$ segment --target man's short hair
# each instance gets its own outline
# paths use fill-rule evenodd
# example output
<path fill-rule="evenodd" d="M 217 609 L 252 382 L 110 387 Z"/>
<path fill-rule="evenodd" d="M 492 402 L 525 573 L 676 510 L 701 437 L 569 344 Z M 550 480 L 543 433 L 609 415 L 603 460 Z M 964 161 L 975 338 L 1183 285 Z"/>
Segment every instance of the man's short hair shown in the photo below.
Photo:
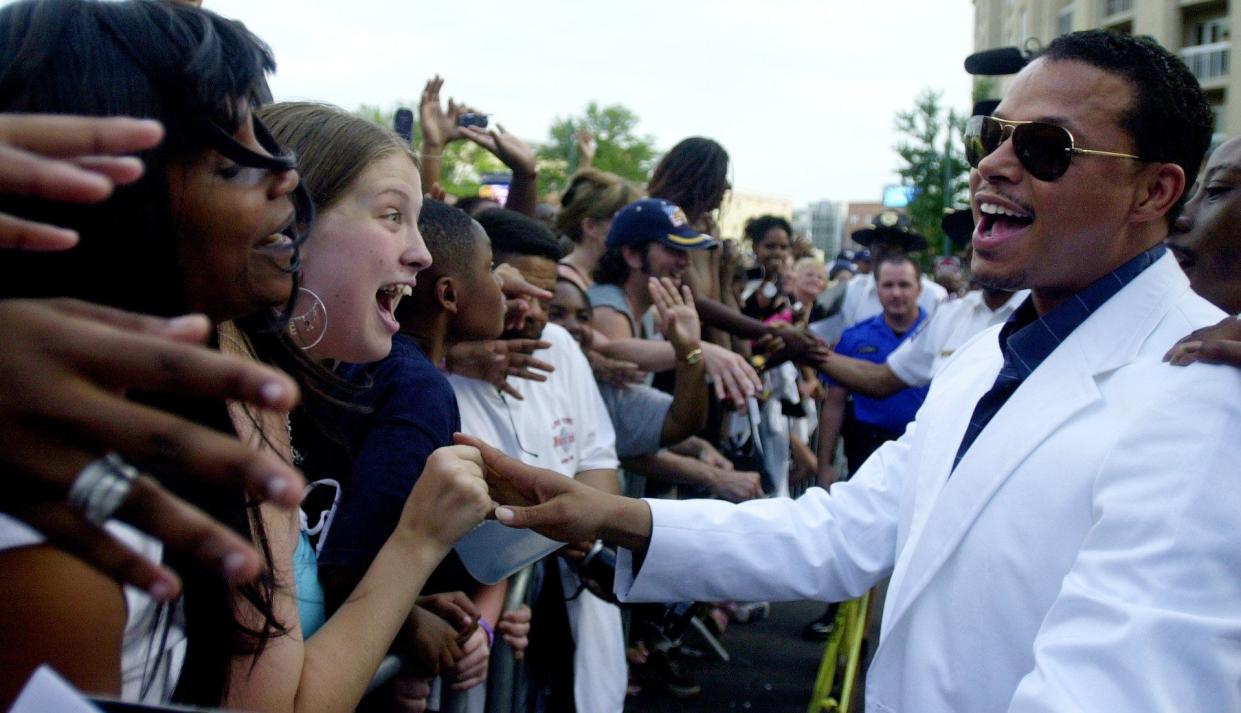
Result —
<path fill-rule="evenodd" d="M 496 260 L 502 261 L 512 256 L 535 256 L 557 261 L 562 257 L 562 252 L 556 237 L 552 233 L 542 222 L 516 212 L 504 209 L 491 209 L 477 214 L 475 218 L 488 234 Z"/>
<path fill-rule="evenodd" d="M 903 253 L 894 253 L 883 257 L 875 264 L 872 271 L 877 284 L 883 266 L 888 264 L 901 265 L 909 264 L 913 269 L 915 282 L 919 281 L 921 272 L 916 262 L 907 255 Z"/>
<path fill-rule="evenodd" d="M 475 248 L 473 229 L 473 219 L 464 211 L 436 200 L 427 198 L 424 203 L 418 219 L 418 226 L 432 258 L 432 274 L 459 274 L 469 267 L 469 261 Z"/>
<path fill-rule="evenodd" d="M 1040 57 L 1048 61 L 1078 61 L 1125 78 L 1134 88 L 1135 104 L 1121 116 L 1120 125 L 1134 137 L 1137 154 L 1144 159 L 1178 164 L 1185 171 L 1186 190 L 1168 217 L 1173 219 L 1188 198 L 1189 187 L 1194 181 L 1210 143 L 1213 130 L 1213 117 L 1210 106 L 1197 80 L 1182 61 L 1151 38 L 1101 30 L 1089 30 L 1063 35 L 1052 41 Z"/>

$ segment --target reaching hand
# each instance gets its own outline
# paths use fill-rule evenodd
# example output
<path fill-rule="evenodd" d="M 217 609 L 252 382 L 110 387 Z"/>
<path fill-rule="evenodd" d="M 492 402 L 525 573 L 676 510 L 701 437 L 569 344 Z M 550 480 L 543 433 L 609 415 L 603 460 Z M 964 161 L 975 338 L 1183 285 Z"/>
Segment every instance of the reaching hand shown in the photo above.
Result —
<path fill-rule="evenodd" d="M 551 348 L 551 343 L 539 340 L 514 339 L 477 342 L 462 342 L 455 345 L 448 351 L 446 362 L 449 372 L 488 382 L 517 399 L 523 399 L 521 392 L 507 382 L 507 377 L 513 376 L 534 381 L 546 381 L 547 377 L 534 370 L 550 373 L 555 370 L 553 365 L 533 357 L 532 353 L 537 350 Z"/>
<path fill-rule="evenodd" d="M 534 175 L 536 171 L 535 154 L 532 148 L 514 135 L 506 132 L 503 126 L 497 124 L 493 132 L 473 126 L 460 127 L 461 135 L 486 149 L 513 171 L 514 177 Z"/>
<path fill-rule="evenodd" d="M 710 490 L 717 497 L 732 502 L 743 502 L 747 500 L 764 497 L 760 474 L 753 471 L 742 471 L 717 469 L 714 473 L 714 477 Z"/>
<path fill-rule="evenodd" d="M 697 439 L 701 441 L 701 448 L 698 458 L 707 465 L 720 470 L 732 471 L 735 467 L 732 461 L 727 458 L 708 442 L 702 439 Z"/>
<path fill-rule="evenodd" d="M 528 282 L 524 277 L 521 272 L 508 263 L 502 263 L 494 268 L 494 274 L 501 279 L 501 290 L 508 301 L 505 318 L 505 329 L 518 329 L 523 323 L 526 315 L 530 309 L 529 300 L 538 300 L 547 302 L 553 299 L 553 294 Z"/>
<path fill-rule="evenodd" d="M 469 636 L 477 626 L 480 613 L 474 602 L 462 592 L 456 591 L 420 596 L 417 601 L 417 605 L 434 613 L 457 627 L 458 638 L 463 639 Z"/>
<path fill-rule="evenodd" d="M 96 203 L 108 198 L 114 186 L 130 183 L 141 177 L 144 167 L 138 158 L 117 155 L 153 148 L 163 137 L 163 129 L 159 122 L 118 117 L 106 118 L 42 115 L 2 114 L 0 118 L 0 194 L 32 196 L 49 200 L 74 203 Z M 74 231 L 0 213 L 0 247 L 28 250 L 64 250 L 74 246 L 79 238 Z"/>
<path fill-rule="evenodd" d="M 609 358 L 591 349 L 586 349 L 585 354 L 594 374 L 596 381 L 608 384 L 619 389 L 625 389 L 631 384 L 644 383 L 647 374 L 636 363 Z"/>
<path fill-rule="evenodd" d="M 679 291 L 676 284 L 668 278 L 652 278 L 648 282 L 648 289 L 657 311 L 657 318 L 659 330 L 672 345 L 679 356 L 699 348 L 701 327 L 690 288 L 686 285 L 680 285 Z"/>
<path fill-rule="evenodd" d="M 435 450 L 427 459 L 422 474 L 407 498 L 401 517 L 401 525 L 414 535 L 417 541 L 434 542 L 446 552 L 462 536 L 493 512 L 495 505 L 489 496 L 487 486 L 483 476 L 483 460 L 476 449 L 464 446 L 447 446 Z"/>
<path fill-rule="evenodd" d="M 236 439 L 154 408 L 124 399 L 127 388 L 243 402 L 266 410 L 289 411 L 299 396 L 294 382 L 279 371 L 203 347 L 212 326 L 200 315 L 169 319 L 144 316 L 69 299 L 41 300 L 0 300 L 0 432 L 5 446 L 0 451 L 0 471 L 8 476 L 0 508 L 36 528 L 55 543 L 117 580 L 141 587 L 161 601 L 175 596 L 180 582 L 171 571 L 135 553 L 66 504 L 66 494 L 79 472 L 88 464 L 111 450 L 139 469 L 176 473 L 181 477 L 226 488 L 245 487 L 253 497 L 296 508 L 304 482 L 299 473 L 273 453 L 251 449 Z M 261 571 L 260 559 L 249 541 L 168 492 L 151 476 L 139 476 L 116 516 L 162 541 L 168 550 L 184 553 L 233 582 L 252 581 Z"/>
<path fill-rule="evenodd" d="M 1178 366 L 1185 366 L 1195 362 L 1218 364 L 1227 364 L 1241 368 L 1241 321 L 1231 315 L 1214 325 L 1196 330 L 1182 339 L 1165 355 L 1164 360 Z"/>
<path fill-rule="evenodd" d="M 443 671 L 451 670 L 456 663 L 463 655 L 456 629 L 451 624 L 435 614 L 416 605 L 411 612 L 407 626 L 413 636 L 403 638 L 407 643 L 405 653 L 408 659 L 409 674 L 416 677 L 436 677 Z"/>
<path fill-rule="evenodd" d="M 754 368 L 740 355 L 712 343 L 701 344 L 708 374 L 712 376 L 716 395 L 719 400 L 730 399 L 739 411 L 744 411 L 746 407 L 746 399 L 762 391 L 762 382 Z"/>
<path fill-rule="evenodd" d="M 457 104 L 450 98 L 448 102 L 447 111 L 441 106 L 439 94 L 444 80 L 436 75 L 425 84 L 419 107 L 420 121 L 420 129 L 422 136 L 422 152 L 427 153 L 439 153 L 450 143 L 465 137 L 457 123 L 459 116 L 472 111 L 469 107 Z"/>
<path fill-rule="evenodd" d="M 526 465 L 473 437 L 456 434 L 453 442 L 478 448 L 483 457 L 487 481 L 495 500 L 502 504 L 495 513 L 498 520 L 508 526 L 530 528 L 548 537 L 564 542 L 592 541 L 598 538 L 602 523 L 596 516 L 600 514 L 599 502 L 610 497 L 607 493 L 553 471 Z"/>

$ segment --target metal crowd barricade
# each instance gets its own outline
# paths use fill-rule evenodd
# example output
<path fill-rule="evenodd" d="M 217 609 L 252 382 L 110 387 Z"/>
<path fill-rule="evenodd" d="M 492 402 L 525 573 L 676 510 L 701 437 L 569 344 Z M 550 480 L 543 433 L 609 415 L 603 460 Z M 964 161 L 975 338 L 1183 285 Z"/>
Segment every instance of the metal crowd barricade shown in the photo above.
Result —
<path fill-rule="evenodd" d="M 866 631 L 872 592 L 868 592 L 861 597 L 840 604 L 835 619 L 835 627 L 829 636 L 815 681 L 808 713 L 849 713 L 859 675 L 863 639 Z"/>

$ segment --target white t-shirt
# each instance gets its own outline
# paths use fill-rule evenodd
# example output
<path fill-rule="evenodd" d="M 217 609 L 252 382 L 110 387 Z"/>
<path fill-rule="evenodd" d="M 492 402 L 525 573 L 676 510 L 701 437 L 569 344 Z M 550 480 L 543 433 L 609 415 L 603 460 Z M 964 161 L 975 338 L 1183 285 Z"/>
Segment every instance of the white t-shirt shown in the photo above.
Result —
<path fill-rule="evenodd" d="M 993 312 L 985 303 L 982 290 L 973 290 L 960 299 L 947 302 L 940 306 L 934 317 L 924 320 L 917 333 L 904 341 L 886 360 L 887 367 L 907 385 L 916 387 L 928 384 L 955 350 L 981 331 L 991 326 L 1005 322 L 1029 295 L 1028 289 L 1013 293 L 1003 305 Z"/>
<path fill-rule="evenodd" d="M 545 383 L 510 377 L 510 382 L 523 394 L 523 401 L 504 395 L 489 383 L 451 374 L 449 378 L 460 407 L 462 432 L 477 437 L 525 463 L 553 470 L 571 478 L 583 471 L 618 468 L 613 427 L 585 355 L 565 329 L 549 322 L 540 337 L 553 345 L 550 349 L 537 351 L 532 356 L 555 366 Z M 619 609 L 585 591 L 566 603 L 575 644 L 575 700 L 577 710 L 604 713 L 622 713 L 627 679 L 623 632 Z M 567 595 L 577 588 L 577 578 L 561 565 L 561 574 Z"/>
<path fill-rule="evenodd" d="M 158 704 L 169 701 L 176 686 L 184 659 L 186 647 L 184 616 L 181 600 L 167 606 L 159 605 L 140 589 L 126 585 L 123 589 L 127 615 L 122 641 L 121 664 L 121 697 L 124 701 Z M 43 544 L 45 537 L 15 518 L 0 513 L 0 551 Z M 120 522 L 110 521 L 104 527 L 123 543 L 149 559 L 158 562 L 162 555 L 162 543 Z M 143 695 L 142 689 L 147 678 L 151 681 L 149 690 Z M 171 621 L 167 627 L 167 639 L 163 638 L 166 619 L 171 615 Z"/>
<path fill-rule="evenodd" d="M 857 323 L 882 313 L 882 306 L 879 300 L 875 278 L 873 274 L 858 274 L 848 281 L 841 309 L 845 328 Z M 924 274 L 919 277 L 922 288 L 918 304 L 926 312 L 927 318 L 933 316 L 940 305 L 947 300 L 947 291 Z"/>

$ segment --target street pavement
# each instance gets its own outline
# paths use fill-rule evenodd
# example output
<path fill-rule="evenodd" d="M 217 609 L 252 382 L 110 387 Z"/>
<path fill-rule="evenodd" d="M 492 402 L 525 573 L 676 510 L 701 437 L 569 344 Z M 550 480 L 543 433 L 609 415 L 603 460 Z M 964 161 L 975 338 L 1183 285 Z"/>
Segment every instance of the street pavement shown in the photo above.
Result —
<path fill-rule="evenodd" d="M 687 713 L 727 711 L 752 711 L 756 713 L 806 713 L 824 644 L 805 642 L 800 637 L 802 627 L 823 612 L 826 605 L 816 602 L 773 603 L 771 615 L 767 619 L 749 624 L 731 624 L 722 639 L 732 659 L 726 663 L 713 659 L 684 661 L 684 669 L 702 685 L 702 694 L 694 700 L 679 701 L 649 685 L 637 696 L 627 699 L 626 713 Z"/>

